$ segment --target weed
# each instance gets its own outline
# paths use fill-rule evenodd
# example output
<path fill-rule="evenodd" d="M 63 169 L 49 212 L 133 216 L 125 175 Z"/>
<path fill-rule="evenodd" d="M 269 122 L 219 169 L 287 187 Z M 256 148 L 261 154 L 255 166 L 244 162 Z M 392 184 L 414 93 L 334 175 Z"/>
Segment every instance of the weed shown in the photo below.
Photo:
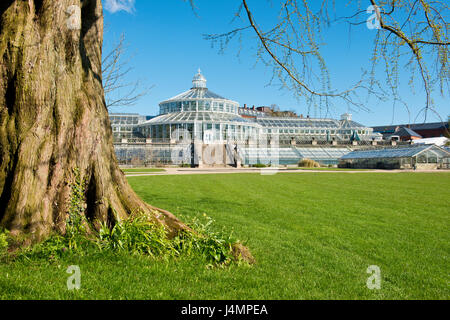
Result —
<path fill-rule="evenodd" d="M 69 249 L 77 249 L 77 243 L 76 239 L 81 235 L 85 234 L 86 230 L 87 222 L 84 214 L 86 207 L 85 194 L 85 190 L 86 182 L 82 180 L 79 169 L 77 168 L 73 169 L 74 180 L 71 185 L 72 189 L 70 200 L 70 204 L 69 211 L 67 216 L 66 225 L 66 237 L 68 241 L 68 245 Z"/>
<path fill-rule="evenodd" d="M 192 258 L 196 257 L 203 259 L 208 266 L 223 266 L 228 265 L 235 261 L 241 263 L 239 259 L 233 259 L 232 245 L 237 242 L 233 239 L 232 233 L 227 233 L 223 230 L 219 232 L 212 232 L 211 227 L 213 220 L 206 217 L 206 224 L 196 219 L 189 225 L 197 231 L 193 232 L 183 232 L 173 239 L 168 239 L 165 227 L 152 221 L 149 215 L 141 213 L 132 216 L 126 220 L 119 220 L 111 229 L 104 223 L 97 234 L 87 235 L 82 228 L 75 226 L 64 235 L 53 235 L 43 242 L 30 247 L 21 249 L 16 255 L 16 259 L 27 260 L 38 260 L 42 259 L 50 262 L 54 262 L 69 255 L 84 256 L 101 252 L 109 252 L 121 254 L 126 253 L 160 259 L 164 259 L 184 257 Z"/>
<path fill-rule="evenodd" d="M 0 255 L 2 255 L 6 253 L 9 245 L 8 240 L 9 234 L 7 230 L 1 230 L 0 228 Z"/>

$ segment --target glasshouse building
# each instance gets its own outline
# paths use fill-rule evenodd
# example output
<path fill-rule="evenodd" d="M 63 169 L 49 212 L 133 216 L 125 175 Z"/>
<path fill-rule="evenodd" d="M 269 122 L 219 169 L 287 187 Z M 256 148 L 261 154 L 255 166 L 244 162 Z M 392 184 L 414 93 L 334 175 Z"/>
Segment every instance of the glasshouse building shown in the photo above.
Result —
<path fill-rule="evenodd" d="M 385 149 L 371 150 L 366 150 L 354 151 L 343 156 L 338 166 L 345 168 L 358 168 L 381 169 L 437 169 L 441 168 L 446 169 L 450 168 L 450 152 L 442 148 L 435 145 L 410 145 L 412 146 Z"/>
<path fill-rule="evenodd" d="M 162 142 L 173 141 L 171 142 L 198 140 L 207 143 L 212 141 L 243 140 L 247 137 L 257 134 L 259 127 L 258 125 L 238 115 L 239 103 L 226 99 L 210 91 L 206 86 L 206 80 L 200 72 L 194 77 L 192 89 L 161 103 L 159 116 L 138 126 L 137 129 L 144 137 L 152 139 L 153 142 Z"/>
<path fill-rule="evenodd" d="M 112 129 L 115 141 L 118 141 L 122 139 L 131 139 L 135 137 L 135 126 L 148 120 L 146 116 L 142 116 L 138 114 L 132 113 L 116 113 L 109 116 Z"/>
<path fill-rule="evenodd" d="M 200 71 L 193 78 L 191 89 L 165 101 L 161 102 L 159 115 L 146 121 L 135 124 L 133 144 L 125 139 L 115 146 L 119 161 L 130 161 L 130 159 L 137 158 L 145 162 L 162 162 L 168 164 L 188 163 L 199 165 L 213 153 L 215 161 L 223 165 L 266 163 L 294 164 L 301 160 L 307 158 L 327 164 L 337 164 L 341 156 L 351 151 L 348 146 L 359 142 L 374 143 L 382 139 L 382 135 L 365 126 L 353 121 L 350 114 L 344 114 L 340 120 L 330 119 L 318 119 L 298 117 L 277 117 L 265 116 L 260 113 L 253 118 L 244 117 L 240 113 L 239 103 L 225 98 L 207 89 L 207 81 Z M 300 147 L 305 145 L 311 147 L 307 148 Z"/>
<path fill-rule="evenodd" d="M 189 90 L 161 103 L 159 116 L 137 126 L 137 131 L 144 137 L 156 142 L 187 140 L 186 133 L 188 133 L 190 139 L 201 140 L 206 143 L 213 141 L 245 141 L 252 138 L 260 139 L 261 136 L 265 136 L 269 139 L 276 139 L 280 141 L 313 141 L 340 141 L 353 139 L 359 141 L 381 140 L 382 134 L 374 133 L 372 129 L 351 120 L 351 115 L 345 113 L 340 120 L 330 119 L 318 119 L 291 117 L 287 118 L 264 117 L 256 117 L 250 120 L 239 115 L 239 103 L 222 97 L 210 91 L 206 86 L 207 82 L 199 70 L 192 81 L 193 87 Z"/>

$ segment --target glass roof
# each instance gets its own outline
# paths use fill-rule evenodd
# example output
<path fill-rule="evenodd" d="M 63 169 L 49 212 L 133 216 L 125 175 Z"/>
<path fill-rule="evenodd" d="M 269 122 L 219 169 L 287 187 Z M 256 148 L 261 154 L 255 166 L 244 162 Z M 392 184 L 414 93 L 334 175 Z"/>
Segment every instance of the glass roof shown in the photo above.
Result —
<path fill-rule="evenodd" d="M 322 128 L 339 128 L 340 126 L 339 121 L 331 119 L 319 119 L 285 118 L 275 118 L 266 117 L 262 118 L 257 118 L 255 121 L 264 127 L 287 127 L 308 128 L 315 127 Z"/>
<path fill-rule="evenodd" d="M 358 129 L 369 130 L 369 128 L 358 123 L 353 121 L 345 120 L 323 119 L 301 118 L 283 118 L 261 117 L 257 117 L 256 122 L 264 127 L 273 128 L 310 128 L 333 129 Z"/>
<path fill-rule="evenodd" d="M 306 148 L 290 147 L 288 148 L 244 148 L 241 150 L 243 154 L 246 158 L 271 158 L 290 159 L 302 159 L 325 160 L 335 160 L 340 158 L 345 154 L 349 153 L 349 150 L 345 148 L 323 148 L 319 147 L 315 148 Z"/>
<path fill-rule="evenodd" d="M 350 120 L 342 120 L 339 122 L 343 129 L 344 128 L 366 128 L 365 126 L 357 122 Z"/>
<path fill-rule="evenodd" d="M 179 101 L 189 99 L 217 99 L 226 100 L 225 98 L 213 92 L 206 88 L 193 88 L 188 91 L 182 93 L 176 96 L 171 98 L 165 102 Z"/>
<path fill-rule="evenodd" d="M 342 157 L 343 160 L 348 159 L 356 159 L 379 158 L 404 158 L 413 157 L 424 151 L 429 150 L 434 152 L 443 157 L 450 157 L 450 153 L 446 152 L 445 150 L 434 145 L 420 145 L 418 146 L 392 148 L 373 150 L 364 150 L 354 151 Z"/>
<path fill-rule="evenodd" d="M 205 77 L 201 74 L 201 70 L 199 69 L 197 74 L 194 77 L 192 81 L 192 88 L 189 90 L 171 98 L 161 103 L 179 101 L 193 99 L 193 100 L 198 99 L 208 99 L 229 100 L 209 90 L 206 85 L 207 81 Z"/>
<path fill-rule="evenodd" d="M 272 159 L 274 160 L 282 158 L 283 159 L 298 159 L 299 155 L 294 148 L 255 148 L 244 148 L 240 149 L 242 156 L 246 159 Z"/>
<path fill-rule="evenodd" d="M 297 148 L 297 151 L 301 154 L 301 158 L 306 159 L 322 160 L 333 159 L 338 159 L 345 155 L 349 153 L 349 150 L 345 148 Z"/>
<path fill-rule="evenodd" d="M 235 114 L 228 113 L 214 112 L 177 112 L 175 113 L 171 113 L 159 116 L 148 121 L 144 123 L 145 124 L 177 123 L 184 122 L 192 122 L 196 121 L 201 122 L 201 121 L 221 123 L 219 122 L 237 122 L 250 125 L 255 123 L 250 121 Z"/>

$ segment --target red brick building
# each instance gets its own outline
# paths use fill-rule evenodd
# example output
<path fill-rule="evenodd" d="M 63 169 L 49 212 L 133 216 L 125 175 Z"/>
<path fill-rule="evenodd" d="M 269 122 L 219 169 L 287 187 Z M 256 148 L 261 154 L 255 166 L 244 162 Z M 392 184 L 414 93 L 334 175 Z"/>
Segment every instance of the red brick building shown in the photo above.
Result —
<path fill-rule="evenodd" d="M 381 133 L 385 139 L 388 137 L 393 135 L 402 128 L 406 128 L 412 130 L 423 138 L 429 138 L 438 137 L 449 136 L 449 122 L 436 122 L 434 123 L 410 124 L 401 125 L 397 125 L 381 126 L 373 127 L 374 132 Z"/>

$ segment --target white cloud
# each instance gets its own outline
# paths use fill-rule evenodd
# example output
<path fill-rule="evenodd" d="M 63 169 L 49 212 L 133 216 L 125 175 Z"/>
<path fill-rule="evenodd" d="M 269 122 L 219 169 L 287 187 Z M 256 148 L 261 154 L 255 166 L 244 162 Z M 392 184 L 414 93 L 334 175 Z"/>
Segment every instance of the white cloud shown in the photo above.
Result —
<path fill-rule="evenodd" d="M 135 8 L 134 6 L 135 2 L 135 0 L 105 0 L 104 8 L 108 11 L 112 13 L 114 13 L 122 10 L 127 12 L 130 13 L 134 12 Z"/>

